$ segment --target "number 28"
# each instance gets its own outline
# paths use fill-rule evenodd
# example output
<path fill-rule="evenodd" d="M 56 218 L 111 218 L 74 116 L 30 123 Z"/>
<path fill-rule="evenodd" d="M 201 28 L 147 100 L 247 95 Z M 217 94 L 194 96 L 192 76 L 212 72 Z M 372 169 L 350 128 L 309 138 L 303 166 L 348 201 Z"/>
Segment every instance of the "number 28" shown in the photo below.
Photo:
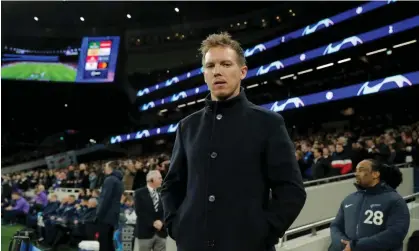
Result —
<path fill-rule="evenodd" d="M 382 225 L 383 223 L 383 216 L 384 216 L 382 211 L 377 211 L 367 210 L 366 209 L 365 214 L 367 217 L 364 222 L 366 224 Z"/>

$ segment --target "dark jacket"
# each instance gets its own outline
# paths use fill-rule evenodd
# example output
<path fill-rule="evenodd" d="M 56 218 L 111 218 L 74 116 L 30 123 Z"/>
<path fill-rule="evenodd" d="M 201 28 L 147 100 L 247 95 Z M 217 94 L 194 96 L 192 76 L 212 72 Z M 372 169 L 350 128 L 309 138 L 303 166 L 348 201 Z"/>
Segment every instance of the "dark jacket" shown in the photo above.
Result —
<path fill-rule="evenodd" d="M 77 210 L 75 206 L 75 203 L 71 204 L 66 204 L 66 206 L 62 208 L 56 216 L 58 217 L 56 218 L 61 218 L 68 222 L 71 222 L 77 218 Z"/>
<path fill-rule="evenodd" d="M 50 216 L 56 215 L 60 206 L 60 202 L 58 201 L 54 201 L 56 202 L 49 202 L 45 208 L 43 210 L 43 217 L 46 218 Z"/>
<path fill-rule="evenodd" d="M 93 222 L 96 217 L 96 208 L 87 208 L 79 218 L 80 223 L 85 224 L 85 223 L 89 223 Z"/>
<path fill-rule="evenodd" d="M 121 197 L 123 193 L 122 172 L 115 170 L 105 178 L 99 198 L 98 202 L 97 211 L 97 221 L 103 223 L 108 224 L 114 226 L 118 225 L 120 209 L 120 203 Z"/>
<path fill-rule="evenodd" d="M 170 236 L 175 239 L 178 248 L 184 251 L 209 250 L 225 251 L 229 250 L 252 251 L 263 250 L 274 245 L 295 220 L 303 207 L 306 197 L 301 175 L 295 156 L 293 144 L 289 137 L 282 116 L 251 103 L 247 99 L 242 88 L 240 95 L 227 101 L 217 102 L 206 99 L 206 107 L 180 121 L 172 154 L 171 164 L 161 192 L 165 215 L 165 221 Z M 272 189 L 272 201 L 269 200 L 269 190 Z"/>
<path fill-rule="evenodd" d="M 329 174 L 331 167 L 330 162 L 326 159 L 322 157 L 318 158 L 320 159 L 315 159 L 313 160 L 312 171 L 312 175 L 313 179 L 319 179 L 326 178 Z"/>
<path fill-rule="evenodd" d="M 154 208 L 153 201 L 147 186 L 135 191 L 134 199 L 135 203 L 135 212 L 137 216 L 136 221 L 135 237 L 141 239 L 150 239 L 156 234 L 163 238 L 167 237 L 167 233 L 163 227 L 160 231 L 154 228 L 153 223 L 157 220 L 164 222 L 163 205 L 162 207 L 161 196 L 159 202 L 158 211 L 156 212 Z"/>
<path fill-rule="evenodd" d="M 393 189 L 384 183 L 380 183 L 374 187 L 366 189 L 362 189 L 358 187 L 358 191 L 346 197 L 343 201 L 337 215 L 330 228 L 332 243 L 328 251 L 340 251 L 344 249 L 344 245 L 340 243 L 342 239 L 351 241 L 351 251 L 401 251 L 403 248 L 403 241 L 409 229 L 410 219 L 409 210 L 403 198 Z"/>

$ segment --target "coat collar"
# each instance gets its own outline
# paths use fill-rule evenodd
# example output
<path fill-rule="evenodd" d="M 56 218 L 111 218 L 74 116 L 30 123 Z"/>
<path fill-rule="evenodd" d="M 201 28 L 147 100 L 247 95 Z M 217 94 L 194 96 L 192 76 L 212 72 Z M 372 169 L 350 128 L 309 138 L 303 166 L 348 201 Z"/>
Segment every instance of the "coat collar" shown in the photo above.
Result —
<path fill-rule="evenodd" d="M 213 111 L 217 112 L 221 110 L 226 110 L 240 108 L 244 107 L 249 102 L 247 98 L 243 87 L 240 87 L 240 91 L 239 95 L 230 99 L 221 101 L 215 101 L 211 100 L 211 94 L 208 94 L 205 100 L 206 105 L 205 108 L 207 112 L 213 112 Z"/>

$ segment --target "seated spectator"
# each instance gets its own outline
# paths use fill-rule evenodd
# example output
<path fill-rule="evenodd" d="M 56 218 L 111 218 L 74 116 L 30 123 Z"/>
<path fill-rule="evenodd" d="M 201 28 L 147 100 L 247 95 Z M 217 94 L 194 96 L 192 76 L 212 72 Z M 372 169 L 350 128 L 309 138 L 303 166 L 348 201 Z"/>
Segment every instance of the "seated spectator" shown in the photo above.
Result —
<path fill-rule="evenodd" d="M 89 198 L 85 196 L 83 197 L 82 198 L 82 199 L 77 202 L 76 207 L 76 211 L 78 216 L 80 216 L 84 214 L 88 207 L 88 204 Z"/>
<path fill-rule="evenodd" d="M 23 198 L 19 192 L 15 191 L 13 192 L 12 193 L 12 200 L 14 204 L 14 206 L 9 206 L 5 208 L 4 215 L 2 223 L 9 224 L 15 223 L 20 219 L 26 219 L 26 215 L 28 214 L 30 207 L 28 202 Z"/>
<path fill-rule="evenodd" d="M 29 184 L 30 184 L 25 173 L 20 174 L 22 175 L 17 175 L 17 181 L 18 181 L 17 185 L 18 189 L 22 190 L 23 191 L 27 191 L 29 188 Z"/>
<path fill-rule="evenodd" d="M 59 202 L 56 194 L 51 194 L 49 197 L 49 201 L 48 203 L 41 213 L 37 215 L 37 226 L 38 234 L 40 237 L 38 241 L 42 242 L 44 240 L 45 232 L 45 224 L 49 223 L 49 225 L 51 221 L 51 217 L 55 216 L 57 213 L 57 211 L 60 206 L 60 200 Z"/>
<path fill-rule="evenodd" d="M 36 188 L 35 192 L 36 194 L 34 198 L 31 202 L 32 206 L 32 208 L 38 211 L 42 210 L 48 203 L 48 200 L 47 193 L 46 193 L 44 185 L 38 185 Z"/>
<path fill-rule="evenodd" d="M 352 156 L 351 158 L 353 163 L 352 163 L 355 168 L 358 164 L 358 163 L 367 158 L 368 158 L 368 153 L 364 146 L 364 142 L 360 140 L 358 141 L 353 143 L 352 146 Z M 354 169 L 353 171 L 355 171 Z"/>
<path fill-rule="evenodd" d="M 332 176 L 334 176 L 346 174 L 352 171 L 352 161 L 349 155 L 345 151 L 343 145 L 339 142 L 336 146 L 336 155 L 332 157 L 331 168 L 332 166 L 330 174 Z"/>
<path fill-rule="evenodd" d="M 92 192 L 91 197 L 94 198 L 98 199 L 100 194 L 100 191 L 98 189 L 94 189 Z"/>
<path fill-rule="evenodd" d="M 71 195 L 66 198 L 58 210 L 57 208 L 57 214 L 53 216 L 50 216 L 50 221 L 46 221 L 45 224 L 46 237 L 45 239 L 48 244 L 57 246 L 59 244 L 55 243 L 56 237 L 57 232 L 60 227 L 67 227 L 71 225 L 77 215 L 76 204 L 75 202 L 76 200 L 74 195 Z"/>
<path fill-rule="evenodd" d="M 11 179 L 9 175 L 2 175 L 2 182 L 1 201 L 1 209 L 3 210 L 10 205 L 11 198 L 12 192 L 12 183 Z"/>
<path fill-rule="evenodd" d="M 404 163 L 417 163 L 416 156 L 417 158 L 417 153 L 418 149 L 417 148 L 418 146 L 413 141 L 412 135 L 410 133 L 406 133 L 402 141 L 401 154 L 400 154 L 402 159 Z"/>
<path fill-rule="evenodd" d="M 122 210 L 125 209 L 125 203 L 128 196 L 129 196 L 127 192 L 124 192 L 121 197 L 120 204 L 121 202 L 121 208 Z"/>
<path fill-rule="evenodd" d="M 85 211 L 74 220 L 72 227 L 71 235 L 73 239 L 80 240 L 92 240 L 94 239 L 94 235 L 96 232 L 94 225 L 94 222 L 96 217 L 97 199 L 93 198 L 92 198 L 87 201 L 87 206 Z M 75 242 L 78 243 L 78 241 Z"/>
<path fill-rule="evenodd" d="M 126 198 L 125 204 L 124 202 L 125 207 L 124 208 L 124 212 L 126 220 L 126 224 L 136 224 L 136 220 L 137 216 L 134 209 L 134 201 L 131 195 Z"/>
<path fill-rule="evenodd" d="M 323 147 L 322 152 L 323 157 L 326 161 L 327 160 L 330 164 L 332 160 L 332 156 L 330 154 L 329 148 L 325 147 Z"/>
<path fill-rule="evenodd" d="M 313 154 L 314 152 L 314 158 L 312 168 L 313 179 L 319 179 L 327 177 L 330 171 L 330 162 L 322 156 L 322 152 L 321 148 L 314 148 Z"/>
<path fill-rule="evenodd" d="M 30 205 L 30 210 L 28 214 L 27 213 L 26 223 L 28 227 L 32 227 L 35 228 L 37 223 L 38 213 L 43 211 L 43 210 L 48 203 L 48 198 L 45 189 L 43 185 L 38 185 L 36 188 L 35 193 L 35 197 L 31 200 Z"/>
<path fill-rule="evenodd" d="M 87 196 L 86 191 L 86 190 L 82 188 L 81 188 L 79 193 L 78 196 L 76 203 L 79 203 L 77 204 L 81 203 L 82 200 L 89 197 Z"/>
<path fill-rule="evenodd" d="M 332 157 L 334 157 L 336 154 L 336 148 L 335 144 L 331 143 L 328 144 L 329 155 Z"/>

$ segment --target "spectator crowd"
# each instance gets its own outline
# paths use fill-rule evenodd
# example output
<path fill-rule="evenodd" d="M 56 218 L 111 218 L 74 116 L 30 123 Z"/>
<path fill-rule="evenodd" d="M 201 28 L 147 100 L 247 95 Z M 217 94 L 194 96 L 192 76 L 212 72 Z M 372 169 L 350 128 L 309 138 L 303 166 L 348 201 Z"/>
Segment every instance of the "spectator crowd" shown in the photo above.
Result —
<path fill-rule="evenodd" d="M 82 240 L 88 240 L 97 238 L 95 234 L 96 210 L 100 193 L 105 177 L 103 167 L 106 161 L 97 161 L 61 169 L 47 170 L 32 170 L 2 175 L 2 224 L 24 224 L 35 230 L 40 241 L 56 250 L 60 244 L 64 242 L 76 244 Z M 333 133 L 322 132 L 302 137 L 298 136 L 294 138 L 296 150 L 295 154 L 299 164 L 301 172 L 305 180 L 310 180 L 346 174 L 354 171 L 357 164 L 364 159 L 370 158 L 393 164 L 404 163 L 418 164 L 419 158 L 419 122 L 411 125 L 400 126 L 372 136 L 365 136 L 351 132 Z M 138 189 L 147 185 L 146 177 L 150 170 L 159 170 L 164 180 L 170 164 L 170 156 L 165 154 L 151 156 L 116 160 L 116 169 L 123 174 L 123 182 L 125 191 Z M 121 198 L 120 226 L 127 224 L 135 224 L 136 216 L 134 208 L 134 198 L 126 191 Z M 78 196 L 71 195 L 60 199 L 55 192 L 55 188 L 80 188 Z"/>

